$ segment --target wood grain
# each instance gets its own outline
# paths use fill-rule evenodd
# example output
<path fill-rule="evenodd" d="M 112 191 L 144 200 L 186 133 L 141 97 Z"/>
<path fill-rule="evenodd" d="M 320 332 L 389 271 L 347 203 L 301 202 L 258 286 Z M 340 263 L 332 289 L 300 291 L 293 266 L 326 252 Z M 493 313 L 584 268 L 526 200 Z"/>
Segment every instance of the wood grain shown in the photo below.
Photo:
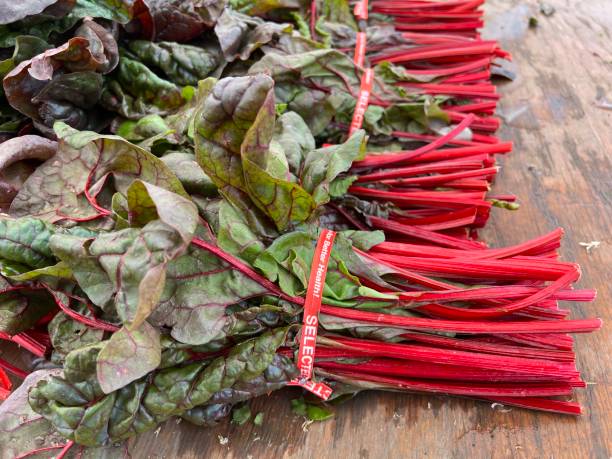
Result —
<path fill-rule="evenodd" d="M 522 198 L 520 212 L 496 210 L 483 237 L 495 246 L 517 243 L 561 226 L 567 229 L 562 258 L 579 262 L 583 267 L 582 287 L 597 287 L 599 298 L 591 305 L 569 305 L 573 317 L 599 316 L 611 324 L 609 307 L 612 258 L 610 229 L 612 225 L 612 112 L 596 107 L 596 98 L 605 95 L 612 101 L 612 0 L 547 0 L 557 11 L 548 18 L 538 13 L 537 1 L 489 0 L 487 35 L 500 39 L 504 47 L 513 53 L 519 78 L 499 88 L 504 95 L 499 111 L 505 122 L 499 136 L 515 142 L 514 152 L 502 161 L 503 168 L 494 189 L 498 192 L 514 192 Z M 334 420 L 306 426 L 290 412 L 289 401 L 300 393 L 291 389 L 253 402 L 253 412 L 263 412 L 266 420 L 261 428 L 249 424 L 239 427 L 226 423 L 209 430 L 171 421 L 131 443 L 133 458 L 292 458 L 345 458 L 368 459 L 399 458 L 484 458 L 609 459 L 612 455 L 611 335 L 609 326 L 598 333 L 577 338 L 577 360 L 587 380 L 594 382 L 577 396 L 587 413 L 578 419 L 516 409 L 493 409 L 490 404 L 445 397 L 382 393 L 365 393 L 338 408 Z M 601 245 L 589 253 L 578 243 L 599 240 Z M 529 16 L 537 15 L 540 23 L 536 29 L 528 29 Z M 228 438 L 228 444 L 222 445 L 219 438 Z"/>

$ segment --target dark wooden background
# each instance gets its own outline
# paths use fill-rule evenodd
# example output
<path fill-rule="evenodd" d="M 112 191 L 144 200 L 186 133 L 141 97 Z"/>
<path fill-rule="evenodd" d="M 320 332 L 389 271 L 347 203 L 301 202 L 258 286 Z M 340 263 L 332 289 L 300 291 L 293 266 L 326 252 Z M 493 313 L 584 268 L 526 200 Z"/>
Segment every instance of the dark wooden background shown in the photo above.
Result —
<path fill-rule="evenodd" d="M 597 107 L 596 99 L 612 101 L 612 0 L 547 0 L 557 10 L 549 18 L 540 13 L 538 1 L 488 0 L 486 36 L 496 38 L 513 54 L 519 78 L 500 87 L 503 97 L 499 111 L 505 122 L 499 136 L 515 143 L 514 153 L 501 160 L 502 170 L 493 190 L 497 192 L 515 192 L 521 199 L 521 208 L 517 213 L 496 209 L 483 237 L 494 246 L 517 243 L 561 226 L 567 231 L 562 251 L 563 259 L 578 261 L 584 270 L 579 286 L 598 288 L 599 294 L 594 304 L 570 305 L 574 317 L 599 316 L 609 325 L 598 333 L 577 338 L 577 363 L 590 385 L 576 396 L 587 412 L 579 418 L 532 412 L 516 408 L 493 408 L 489 404 L 440 396 L 379 393 L 365 393 L 339 407 L 333 420 L 308 426 L 291 413 L 289 401 L 300 393 L 291 389 L 253 402 L 252 411 L 265 413 L 265 424 L 259 428 L 250 423 L 239 428 L 227 422 L 210 430 L 172 421 L 130 443 L 133 458 L 238 458 L 242 459 L 283 458 L 345 458 L 368 459 L 399 458 L 480 458 L 611 459 L 612 392 L 610 383 L 612 346 L 609 309 L 612 257 L 610 229 L 612 225 L 612 111 Z M 589 253 L 579 242 L 601 241 L 600 246 Z M 529 16 L 538 17 L 538 27 L 528 28 Z"/>

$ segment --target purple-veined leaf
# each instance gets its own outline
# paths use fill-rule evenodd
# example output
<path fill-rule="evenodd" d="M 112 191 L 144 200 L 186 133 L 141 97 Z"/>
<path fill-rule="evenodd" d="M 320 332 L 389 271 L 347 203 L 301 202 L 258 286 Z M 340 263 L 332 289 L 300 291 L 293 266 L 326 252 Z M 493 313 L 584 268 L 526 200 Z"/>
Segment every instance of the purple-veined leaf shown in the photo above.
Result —
<path fill-rule="evenodd" d="M 10 214 L 14 216 L 35 216 L 53 222 L 68 220 L 84 221 L 103 217 L 104 213 L 94 206 L 91 198 L 101 192 L 110 176 L 114 178 L 113 183 L 116 190 L 125 193 L 134 179 L 142 179 L 185 197 L 187 196 L 180 182 L 162 161 L 147 151 L 117 136 L 103 135 L 85 131 L 81 132 L 73 130 L 69 126 L 58 123 L 55 130 L 60 138 L 57 153 L 38 168 L 28 179 L 12 202 Z"/>
<path fill-rule="evenodd" d="M 98 354 L 96 367 L 98 381 L 103 391 L 107 394 L 119 389 L 149 373 L 159 366 L 161 359 L 161 352 L 160 335 L 157 329 L 144 321 L 139 327 L 131 330 L 124 327 L 113 334 Z"/>

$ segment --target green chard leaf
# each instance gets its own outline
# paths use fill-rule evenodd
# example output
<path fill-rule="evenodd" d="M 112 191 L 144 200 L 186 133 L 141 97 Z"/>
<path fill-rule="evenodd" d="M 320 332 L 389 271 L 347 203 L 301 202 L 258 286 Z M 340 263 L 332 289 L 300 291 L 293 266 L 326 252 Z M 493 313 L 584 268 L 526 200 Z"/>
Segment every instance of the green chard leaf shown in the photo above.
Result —
<path fill-rule="evenodd" d="M 6 400 L 0 406 L 0 443 L 2 447 L 2 458 L 15 458 L 30 451 L 63 443 L 63 438 L 56 432 L 51 423 L 37 413 L 33 411 L 28 403 L 28 391 L 39 382 L 49 377 L 59 375 L 61 370 L 40 370 L 29 374 L 20 386 L 16 388 Z"/>
<path fill-rule="evenodd" d="M 158 76 L 144 64 L 126 56 L 122 56 L 119 62 L 118 69 L 107 82 L 105 89 L 101 96 L 100 102 L 106 109 L 116 112 L 126 118 L 136 120 L 146 115 L 154 114 L 163 115 L 172 113 L 179 109 L 185 102 L 181 89 L 173 83 Z"/>
<path fill-rule="evenodd" d="M 39 219 L 27 217 L 17 219 L 7 218 L 0 218 L 0 259 L 17 263 L 30 268 L 43 268 L 55 264 L 55 258 L 49 246 L 49 241 L 51 237 L 55 232 L 53 225 Z"/>
<path fill-rule="evenodd" d="M 101 350 L 97 358 L 97 378 L 103 392 L 109 394 L 144 376 L 158 367 L 161 361 L 161 352 L 160 335 L 157 329 L 145 322 L 136 329 L 130 330 L 124 327 L 114 333 Z"/>
<path fill-rule="evenodd" d="M 111 175 L 113 184 L 117 191 L 124 193 L 134 179 L 140 179 L 183 196 L 188 197 L 179 180 L 163 162 L 150 153 L 118 136 L 102 135 L 87 131 L 79 132 L 62 123 L 57 123 L 55 127 L 59 140 L 58 153 L 34 171 L 27 180 L 12 202 L 9 213 L 14 216 L 34 216 L 52 222 L 68 219 L 85 220 L 100 217 L 99 211 L 92 206 L 86 197 L 86 193 L 99 194 Z"/>
<path fill-rule="evenodd" d="M 139 3 L 127 0 L 59 0 L 53 1 L 36 0 L 16 4 L 20 13 L 16 15 L 11 15 L 10 10 L 6 10 L 7 16 L 0 16 L 0 47 L 8 47 L 13 46 L 20 35 L 32 35 L 47 41 L 51 37 L 65 32 L 72 28 L 81 20 L 88 17 L 105 19 L 122 24 L 126 24 L 131 19 L 134 7 Z M 40 7 L 44 2 L 49 6 L 41 11 Z M 21 19 L 13 19 L 17 17 Z"/>
<path fill-rule="evenodd" d="M 331 253 L 323 294 L 329 303 L 357 306 L 357 298 L 362 296 L 372 298 L 359 306 L 370 305 L 370 300 L 374 305 L 396 300 L 393 295 L 384 295 L 362 285 L 359 278 L 364 277 L 379 285 L 389 287 L 387 283 L 373 270 L 353 251 L 350 237 L 356 237 L 355 232 L 349 232 L 348 237 L 341 232 L 336 237 L 335 243 Z M 311 265 L 319 230 L 314 228 L 307 229 L 284 234 L 276 239 L 254 262 L 254 266 L 258 268 L 272 281 L 278 281 L 279 285 L 284 292 L 293 296 L 303 295 L 307 288 Z M 372 243 L 384 240 L 381 232 L 371 232 Z"/>
<path fill-rule="evenodd" d="M 216 257 L 203 250 L 193 246 L 188 249 L 186 254 L 168 265 L 165 288 L 159 305 L 150 318 L 151 323 L 172 327 L 171 336 L 181 342 L 195 345 L 204 344 L 225 337 L 233 325 L 232 316 L 226 313 L 227 307 L 252 297 L 262 296 L 268 293 L 264 287 L 234 269 Z"/>
<path fill-rule="evenodd" d="M 76 349 L 102 341 L 104 334 L 102 330 L 92 328 L 74 320 L 64 313 L 60 311 L 55 316 L 48 325 L 49 334 L 54 351 L 63 356 Z M 87 307 L 83 303 L 71 308 L 86 316 L 89 315 Z"/>
<path fill-rule="evenodd" d="M 215 45 L 196 46 L 169 42 L 154 42 L 142 40 L 133 40 L 128 43 L 128 48 L 141 61 L 148 66 L 161 70 L 168 79 L 179 86 L 188 85 L 197 86 L 198 82 L 213 73 L 221 64 L 221 58 L 219 50 Z"/>
<path fill-rule="evenodd" d="M 321 151 L 314 149 L 314 140 L 305 123 L 297 114 L 288 112 L 281 115 L 277 123 L 272 80 L 265 75 L 254 75 L 249 77 L 226 78 L 218 82 L 196 115 L 196 157 L 198 162 L 218 187 L 223 196 L 239 208 L 246 198 L 251 201 L 282 230 L 308 220 L 317 207 L 329 201 L 332 185 L 335 191 L 339 186 L 333 184 L 340 174 L 348 170 L 353 160 L 362 157 L 364 153 L 364 132 L 358 132 L 344 144 Z"/>
<path fill-rule="evenodd" d="M 72 369 L 63 376 L 52 376 L 40 382 L 29 391 L 29 403 L 33 410 L 43 416 L 63 436 L 85 446 L 99 446 L 112 444 L 151 429 L 172 416 L 181 415 L 195 408 L 211 402 L 217 393 L 251 382 L 262 376 L 273 366 L 272 372 L 279 376 L 277 369 L 276 350 L 283 344 L 287 329 L 278 329 L 243 342 L 233 348 L 227 356 L 218 358 L 209 363 L 197 363 L 160 370 L 150 377 L 135 381 L 109 394 L 103 393 L 95 378 L 95 362 L 100 346 L 89 346 L 90 352 L 75 351 L 80 357 L 69 355 L 65 364 Z"/>
<path fill-rule="evenodd" d="M 31 328 L 44 316 L 55 309 L 55 304 L 50 296 L 46 293 L 40 290 L 35 290 L 29 291 L 27 290 L 11 291 L 12 284 L 4 277 L 0 274 L 0 331 L 10 335 L 14 335 Z"/>
<path fill-rule="evenodd" d="M 223 13 L 218 19 L 214 29 L 224 57 L 227 62 L 231 62 L 238 58 L 242 60 L 247 60 L 255 50 L 278 38 L 283 34 L 289 34 L 293 31 L 293 27 L 289 24 L 281 24 L 273 22 L 265 21 L 261 18 L 248 16 L 226 8 Z"/>
<path fill-rule="evenodd" d="M 206 197 L 218 196 L 216 185 L 212 181 L 199 166 L 196 160 L 195 155 L 191 153 L 175 152 L 171 152 L 160 158 L 175 174 L 182 184 L 185 189 L 188 193 Z"/>
<path fill-rule="evenodd" d="M 232 421 L 234 424 L 241 425 L 245 424 L 251 417 L 252 415 L 250 408 L 247 404 L 242 406 L 243 407 L 235 408 L 232 413 Z"/>
<path fill-rule="evenodd" d="M 166 270 L 169 262 L 184 253 L 195 232 L 197 224 L 197 209 L 191 201 L 169 191 L 136 179 L 127 190 L 129 224 L 143 228 L 130 228 L 109 233 L 103 233 L 95 238 L 80 238 L 73 236 L 58 235 L 52 238 L 51 245 L 57 256 L 71 268 L 77 281 L 95 304 L 104 308 L 114 296 L 114 308 L 124 323 L 134 328 L 140 326 L 156 307 L 165 288 Z"/>
<path fill-rule="evenodd" d="M 22 61 L 6 74 L 3 81 L 4 90 L 7 99 L 13 108 L 33 119 L 41 131 L 50 134 L 54 121 L 64 121 L 78 129 L 99 129 L 105 126 L 109 120 L 103 110 L 93 110 L 102 93 L 103 79 L 102 74 L 110 72 L 118 62 L 118 45 L 111 33 L 91 20 L 87 20 L 77 30 L 75 36 L 59 47 L 45 50 L 28 60 Z"/>

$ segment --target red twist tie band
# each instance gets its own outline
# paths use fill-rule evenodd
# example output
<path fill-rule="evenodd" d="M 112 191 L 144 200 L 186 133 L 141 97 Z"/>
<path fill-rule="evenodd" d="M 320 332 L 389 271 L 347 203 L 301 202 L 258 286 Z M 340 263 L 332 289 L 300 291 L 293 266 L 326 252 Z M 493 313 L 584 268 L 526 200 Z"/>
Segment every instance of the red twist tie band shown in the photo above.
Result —
<path fill-rule="evenodd" d="M 357 32 L 356 38 L 356 42 L 354 54 L 354 63 L 362 68 L 365 61 L 366 45 L 367 37 L 365 32 Z"/>
<path fill-rule="evenodd" d="M 353 134 L 356 130 L 360 129 L 363 123 L 363 119 L 368 106 L 373 80 L 374 73 L 372 69 L 368 67 L 364 72 L 362 76 L 360 90 L 355 109 L 349 130 L 349 136 Z"/>
<path fill-rule="evenodd" d="M 312 264 L 304 307 L 303 320 L 297 364 L 300 373 L 299 377 L 291 381 L 289 385 L 301 387 L 313 393 L 322 399 L 327 400 L 331 395 L 332 389 L 324 383 L 312 381 L 312 377 L 319 320 L 319 316 L 329 259 L 336 234 L 334 231 L 323 229 L 318 239 Z"/>
<path fill-rule="evenodd" d="M 356 2 L 353 12 L 354 16 L 359 20 L 367 20 L 368 18 L 368 0 L 360 0 L 357 4 Z"/>

